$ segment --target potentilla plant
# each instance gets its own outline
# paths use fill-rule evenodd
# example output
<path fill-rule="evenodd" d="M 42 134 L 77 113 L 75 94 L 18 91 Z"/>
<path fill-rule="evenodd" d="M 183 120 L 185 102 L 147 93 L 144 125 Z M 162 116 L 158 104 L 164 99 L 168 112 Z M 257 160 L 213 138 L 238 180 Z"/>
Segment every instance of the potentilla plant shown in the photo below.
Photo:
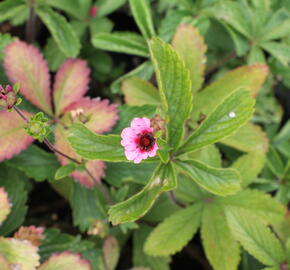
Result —
<path fill-rule="evenodd" d="M 74 123 L 82 123 L 95 132 L 100 133 L 109 131 L 118 118 L 118 113 L 115 105 L 109 104 L 108 100 L 102 100 L 99 98 L 92 99 L 84 96 L 88 89 L 90 71 L 85 61 L 78 59 L 69 59 L 64 62 L 56 74 L 53 89 L 50 88 L 50 76 L 47 64 L 38 49 L 21 41 L 17 40 L 8 45 L 5 49 L 4 55 L 4 66 L 8 77 L 12 83 L 17 83 L 21 85 L 20 92 L 25 98 L 43 112 L 33 115 L 25 110 L 21 110 L 16 107 L 17 101 L 13 89 L 8 85 L 5 90 L 1 88 L 1 97 L 0 102 L 4 104 L 4 109 L 16 109 L 11 112 L 4 110 L 0 112 L 0 126 L 8 132 L 1 138 L 0 161 L 10 158 L 26 148 L 36 139 L 47 144 L 50 149 L 55 152 L 61 164 L 66 165 L 70 163 L 78 165 L 71 168 L 73 178 L 86 187 L 92 187 L 96 185 L 104 174 L 105 165 L 103 161 L 88 161 L 85 165 L 80 156 L 77 155 L 66 140 L 67 133 L 70 126 Z M 55 139 L 54 145 L 45 138 L 49 135 L 50 131 L 49 125 L 55 125 L 53 132 Z M 79 170 L 74 171 L 77 166 Z M 26 133 L 23 128 L 25 125 Z"/>

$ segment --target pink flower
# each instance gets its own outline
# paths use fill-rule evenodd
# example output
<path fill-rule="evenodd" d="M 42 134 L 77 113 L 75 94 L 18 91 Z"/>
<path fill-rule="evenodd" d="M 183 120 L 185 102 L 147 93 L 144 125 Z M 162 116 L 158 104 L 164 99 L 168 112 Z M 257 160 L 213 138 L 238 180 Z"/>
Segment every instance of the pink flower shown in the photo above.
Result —
<path fill-rule="evenodd" d="M 125 149 L 125 155 L 128 160 L 134 160 L 134 163 L 140 163 L 144 159 L 155 156 L 158 149 L 158 144 L 157 146 L 156 140 L 153 135 L 153 130 L 150 126 L 150 119 L 144 117 L 142 118 L 134 118 L 131 122 L 131 126 L 123 130 L 121 134 L 122 139 L 121 144 Z"/>

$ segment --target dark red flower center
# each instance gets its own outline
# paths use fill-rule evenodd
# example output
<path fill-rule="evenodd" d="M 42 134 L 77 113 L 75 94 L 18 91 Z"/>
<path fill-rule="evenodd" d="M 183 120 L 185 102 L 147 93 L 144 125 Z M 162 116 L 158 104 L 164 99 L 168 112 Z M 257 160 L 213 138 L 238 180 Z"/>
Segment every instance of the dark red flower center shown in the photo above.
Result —
<path fill-rule="evenodd" d="M 155 138 L 154 138 L 152 133 L 150 132 L 145 132 L 147 133 L 138 134 L 138 148 L 145 151 L 150 151 L 155 142 Z"/>

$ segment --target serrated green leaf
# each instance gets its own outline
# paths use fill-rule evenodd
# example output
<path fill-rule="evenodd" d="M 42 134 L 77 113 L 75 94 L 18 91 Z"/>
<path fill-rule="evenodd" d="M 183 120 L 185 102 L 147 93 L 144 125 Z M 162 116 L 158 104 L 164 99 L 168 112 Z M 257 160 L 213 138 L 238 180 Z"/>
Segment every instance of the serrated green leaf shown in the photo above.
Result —
<path fill-rule="evenodd" d="M 243 209 L 239 209 L 239 211 L 234 207 L 226 207 L 225 211 L 228 224 L 235 239 L 239 241 L 244 248 L 252 255 L 264 264 L 270 266 L 274 266 L 282 263 L 285 261 L 286 255 L 284 250 L 279 240 L 270 229 L 259 220 L 257 220 L 255 215 L 247 210 Z"/>
<path fill-rule="evenodd" d="M 196 232 L 201 222 L 202 208 L 202 204 L 194 204 L 194 205 L 178 211 L 166 219 L 156 227 L 148 237 L 144 247 L 145 252 L 150 255 L 157 256 L 162 256 L 174 254 L 182 249 L 192 238 Z"/>
<path fill-rule="evenodd" d="M 230 206 L 233 210 L 236 206 L 236 213 L 240 209 L 244 209 L 249 211 L 256 215 L 256 219 L 259 218 L 265 223 L 270 224 L 274 224 L 278 223 L 282 221 L 285 214 L 285 209 L 283 205 L 273 198 L 270 195 L 257 190 L 246 189 L 235 194 L 230 196 L 217 198 L 217 201 L 225 206 Z"/>
<path fill-rule="evenodd" d="M 1 224 L 0 229 L 0 235 L 4 235 L 4 236 L 9 234 L 18 228 L 24 221 L 25 216 L 27 211 L 26 200 L 27 202 L 27 192 L 25 189 L 25 181 L 27 180 L 24 174 L 17 170 L 8 167 L 1 163 L 0 168 L 0 186 L 5 188 L 5 190 L 8 194 L 9 198 L 9 201 L 12 205 L 10 213 L 3 223 Z"/>
<path fill-rule="evenodd" d="M 260 45 L 260 46 L 274 57 L 281 63 L 285 66 L 289 66 L 288 65 L 290 61 L 290 46 L 286 44 L 282 43 L 274 42 L 265 42 Z"/>
<path fill-rule="evenodd" d="M 281 179 L 282 179 L 284 175 L 285 165 L 282 159 L 282 157 L 279 153 L 275 148 L 271 146 L 268 153 L 267 154 L 267 160 L 266 162 L 269 168 L 274 175 Z"/>
<path fill-rule="evenodd" d="M 85 20 L 89 15 L 89 9 L 91 4 L 91 0 L 61 0 L 63 1 L 55 0 L 47 0 L 46 3 L 51 6 L 58 9 L 62 10 L 68 13 L 76 18 Z"/>
<path fill-rule="evenodd" d="M 90 130 L 82 124 L 75 124 L 70 127 L 70 135 L 67 139 L 77 154 L 87 159 L 92 160 L 101 160 L 115 162 L 123 162 L 127 160 L 124 154 L 124 149 L 121 145 L 121 137 L 117 135 L 103 135 L 97 134 Z"/>
<path fill-rule="evenodd" d="M 155 32 L 152 20 L 151 11 L 149 6 L 149 2 L 145 0 L 129 0 L 130 7 L 135 20 L 141 32 L 146 39 L 149 39 L 155 36 Z"/>
<path fill-rule="evenodd" d="M 232 147 L 240 151 L 245 152 L 252 152 L 257 151 L 267 153 L 268 149 L 269 140 L 266 133 L 262 130 L 260 126 L 250 123 L 248 123 L 232 135 L 220 142 L 222 143 Z"/>
<path fill-rule="evenodd" d="M 232 164 L 232 168 L 237 169 L 240 173 L 242 181 L 241 185 L 244 187 L 248 186 L 251 183 L 256 179 L 264 167 L 265 161 L 265 153 L 261 151 L 253 151 L 240 157 Z"/>
<path fill-rule="evenodd" d="M 72 207 L 73 221 L 74 225 L 79 227 L 82 232 L 86 231 L 92 226 L 94 221 L 98 220 L 102 220 L 106 218 L 106 213 L 101 196 L 97 189 L 90 189 L 86 188 L 75 182 L 74 181 L 73 187 L 73 191 L 71 195 L 70 202 Z"/>
<path fill-rule="evenodd" d="M 122 83 L 122 92 L 123 92 L 125 96 L 125 103 L 131 106 L 141 106 L 146 104 L 158 106 L 160 103 L 158 91 L 151 83 L 140 78 L 136 77 L 131 77 L 133 78 L 125 79 Z"/>
<path fill-rule="evenodd" d="M 240 184 L 241 178 L 237 170 L 233 169 L 223 169 L 211 167 L 201 162 L 194 160 L 188 160 L 186 161 L 176 161 L 176 164 L 180 167 L 182 171 L 186 174 L 194 181 L 205 189 L 210 192 L 218 195 L 223 196 L 236 193 L 240 188 Z"/>
<path fill-rule="evenodd" d="M 103 33 L 95 34 L 92 38 L 92 43 L 96 48 L 109 51 L 131 54 L 140 56 L 145 57 L 149 56 L 148 48 L 146 42 L 143 37 L 133 32 L 114 32 L 112 33 Z"/>
<path fill-rule="evenodd" d="M 248 91 L 242 90 L 238 90 L 225 99 L 202 123 L 197 130 L 192 133 L 178 151 L 178 154 L 182 154 L 194 151 L 205 146 L 216 142 L 232 134 L 236 131 L 242 126 L 246 124 L 253 114 L 255 101 L 250 95 Z"/>
<path fill-rule="evenodd" d="M 228 72 L 212 83 L 204 89 L 196 94 L 193 103 L 193 110 L 192 114 L 195 120 L 198 120 L 201 114 L 207 116 L 227 97 L 231 94 L 239 89 L 244 89 L 249 91 L 252 96 L 256 96 L 267 76 L 268 72 L 268 67 L 263 64 L 254 64 L 256 65 L 244 66 L 240 67 Z"/>
<path fill-rule="evenodd" d="M 49 38 L 44 49 L 44 55 L 48 63 L 49 69 L 55 72 L 59 68 L 66 58 L 65 54 L 60 50 L 55 41 L 51 38 Z"/>
<path fill-rule="evenodd" d="M 144 251 L 144 244 L 148 236 L 152 230 L 153 229 L 146 225 L 142 224 L 139 229 L 134 231 L 133 238 L 134 247 L 133 252 L 133 263 L 135 267 L 148 267 L 152 270 L 168 270 L 170 269 L 168 264 L 169 260 L 169 258 L 164 256 L 153 256 L 147 255 Z"/>
<path fill-rule="evenodd" d="M 126 3 L 126 0 L 98 0 L 96 3 L 97 8 L 98 6 L 97 16 L 100 17 L 105 16 L 113 12 L 118 9 Z"/>
<path fill-rule="evenodd" d="M 0 3 L 0 22 L 10 19 L 12 19 L 17 13 L 17 12 L 25 6 L 25 1 L 19 0 L 5 0 Z"/>
<path fill-rule="evenodd" d="M 152 60 L 154 64 L 155 70 L 157 77 L 160 95 L 164 111 L 168 114 L 169 122 L 167 125 L 167 142 L 175 149 L 180 145 L 184 135 L 184 122 L 188 119 L 192 106 L 192 99 L 191 84 L 188 71 L 185 67 L 184 62 L 180 59 L 178 55 L 171 46 L 157 38 L 150 41 L 150 51 Z"/>
<path fill-rule="evenodd" d="M 261 37 L 263 41 L 266 41 L 278 39 L 286 36 L 290 34 L 290 18 L 289 13 L 286 9 L 282 8 L 281 8 L 274 13 L 263 28 L 263 34 Z"/>
<path fill-rule="evenodd" d="M 174 170 L 171 164 L 167 165 L 160 164 L 155 170 L 149 182 L 141 191 L 125 201 L 117 204 L 113 206 L 109 209 L 109 219 L 112 223 L 114 225 L 121 223 L 130 222 L 134 221 L 138 219 L 147 213 L 161 192 L 173 188 L 176 183 L 176 178 Z"/>
<path fill-rule="evenodd" d="M 37 181 L 43 181 L 47 179 L 52 181 L 54 178 L 56 170 L 60 167 L 60 165 L 56 158 L 54 154 L 49 153 L 34 145 L 31 145 L 30 147 L 23 151 L 18 155 L 10 160 L 6 161 L 6 164 L 11 167 L 16 168 L 24 172 L 27 176 L 36 180 Z"/>
<path fill-rule="evenodd" d="M 207 46 L 205 45 L 203 37 L 200 34 L 198 30 L 190 25 L 183 24 L 177 28 L 176 32 L 173 38 L 172 44 L 175 49 L 179 54 L 183 60 L 187 69 L 189 70 L 190 74 L 190 78 L 192 83 L 191 86 L 193 92 L 197 91 L 202 85 L 204 78 L 205 64 L 206 60 L 205 55 L 207 48 Z"/>
<path fill-rule="evenodd" d="M 156 163 L 145 163 L 143 162 L 138 164 L 130 163 L 107 163 L 106 166 L 106 176 L 105 180 L 114 186 L 119 187 L 123 184 L 128 181 L 146 185 L 156 166 Z"/>
<path fill-rule="evenodd" d="M 233 237 L 229 228 L 227 224 L 225 216 L 223 207 L 215 203 L 211 203 L 204 207 L 202 219 L 201 234 L 203 246 L 207 257 L 209 261 L 215 270 L 232 270 L 237 269 L 239 264 L 240 258 L 240 249 L 238 244 Z"/>
<path fill-rule="evenodd" d="M 76 35 L 76 34 L 70 24 L 66 20 L 63 16 L 55 12 L 47 6 L 42 6 L 36 9 L 37 15 L 39 16 L 51 33 L 52 36 L 56 42 L 62 52 L 68 57 L 75 57 L 79 54 L 80 46 L 80 42 Z"/>
<path fill-rule="evenodd" d="M 64 166 L 59 167 L 55 173 L 55 179 L 58 180 L 70 175 L 76 168 L 75 164 L 71 163 L 68 164 Z"/>

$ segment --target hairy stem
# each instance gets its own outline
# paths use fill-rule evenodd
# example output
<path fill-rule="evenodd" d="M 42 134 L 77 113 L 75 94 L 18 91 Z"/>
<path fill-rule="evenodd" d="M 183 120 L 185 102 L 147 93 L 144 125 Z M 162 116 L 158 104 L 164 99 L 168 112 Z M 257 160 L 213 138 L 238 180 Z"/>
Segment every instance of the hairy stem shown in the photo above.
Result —
<path fill-rule="evenodd" d="M 96 185 L 97 187 L 103 195 L 105 199 L 109 204 L 113 204 L 113 202 L 107 190 L 99 181 L 95 179 L 91 172 L 86 168 L 85 169 L 86 173 L 90 176 Z M 46 138 L 43 141 L 43 142 L 52 152 L 56 153 L 73 162 L 79 165 L 83 164 L 83 162 L 79 161 L 76 159 L 67 155 L 61 151 L 55 148 L 53 144 Z M 13 106 L 14 109 L 17 114 L 28 124 L 29 124 L 29 119 L 15 106 Z"/>

